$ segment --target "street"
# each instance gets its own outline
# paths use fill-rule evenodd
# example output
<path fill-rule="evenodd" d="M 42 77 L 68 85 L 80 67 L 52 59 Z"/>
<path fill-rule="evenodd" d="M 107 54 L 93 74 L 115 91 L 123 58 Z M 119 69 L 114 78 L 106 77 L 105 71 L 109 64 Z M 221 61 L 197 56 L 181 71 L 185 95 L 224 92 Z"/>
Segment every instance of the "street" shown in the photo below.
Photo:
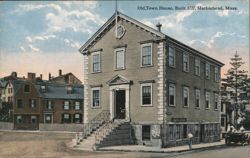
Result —
<path fill-rule="evenodd" d="M 48 158 L 63 158 L 61 157 L 70 158 L 78 158 L 82 157 L 95 158 L 124 158 L 128 157 L 131 158 L 135 157 L 148 158 L 161 158 L 165 157 L 184 158 L 238 158 L 249 158 L 250 152 L 250 145 L 246 146 L 225 146 L 213 149 L 207 150 L 197 150 L 185 152 L 167 153 L 161 153 L 139 152 L 124 152 L 106 151 L 88 152 L 84 151 L 74 150 L 68 147 L 68 145 L 75 134 L 65 133 L 58 133 L 36 132 L 20 132 L 12 131 L 10 132 L 0 132 L 0 158 L 4 158 L 8 157 L 12 158 L 27 157 L 35 158 L 39 157 Z"/>

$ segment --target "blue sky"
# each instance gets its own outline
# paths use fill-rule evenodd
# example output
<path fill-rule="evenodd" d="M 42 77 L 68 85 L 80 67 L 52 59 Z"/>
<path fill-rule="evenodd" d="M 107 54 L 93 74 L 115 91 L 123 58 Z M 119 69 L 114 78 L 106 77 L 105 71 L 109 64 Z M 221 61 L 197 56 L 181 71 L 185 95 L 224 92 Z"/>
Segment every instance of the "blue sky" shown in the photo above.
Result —
<path fill-rule="evenodd" d="M 37 75 L 42 74 L 46 80 L 49 72 L 56 77 L 58 69 L 62 69 L 63 73 L 72 72 L 78 76 L 82 81 L 83 77 L 83 57 L 78 51 L 81 45 L 85 43 L 105 22 L 114 13 L 115 7 L 115 1 L 64 1 L 60 2 L 56 1 L 37 2 L 33 1 L 19 2 L 9 2 L 0 2 L 0 77 L 6 76 L 13 71 L 17 71 L 19 76 L 26 76 L 26 72 L 36 72 Z M 243 68 L 248 70 L 249 56 L 249 0 L 229 1 L 228 2 L 222 1 L 132 1 L 118 1 L 118 10 L 129 16 L 142 22 L 152 27 L 159 22 L 163 24 L 162 31 L 166 34 L 212 57 L 225 63 L 222 74 L 229 68 L 229 60 L 237 50 L 246 63 Z M 237 7 L 237 10 L 225 10 L 221 11 L 215 10 L 210 11 L 188 10 L 174 10 L 170 11 L 164 10 L 137 10 L 138 6 L 148 6 L 155 7 L 162 6 L 166 7 L 197 6 L 215 6 L 213 7 L 226 6 Z"/>

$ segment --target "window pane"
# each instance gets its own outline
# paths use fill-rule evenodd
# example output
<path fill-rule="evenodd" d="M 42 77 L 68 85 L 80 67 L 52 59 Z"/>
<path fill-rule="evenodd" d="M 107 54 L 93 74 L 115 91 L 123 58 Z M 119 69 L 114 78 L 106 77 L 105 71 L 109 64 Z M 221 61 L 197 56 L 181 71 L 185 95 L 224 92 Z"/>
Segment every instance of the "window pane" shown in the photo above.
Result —
<path fill-rule="evenodd" d="M 147 104 L 151 104 L 151 86 L 143 86 L 142 89 L 142 95 L 143 97 L 142 100 L 143 98 L 142 103 L 143 105 Z"/>
<path fill-rule="evenodd" d="M 169 88 L 169 105 L 173 105 L 171 106 L 175 105 L 175 89 L 174 85 L 170 85 Z"/>
<path fill-rule="evenodd" d="M 152 64 L 151 61 L 152 56 L 150 55 L 152 54 L 151 50 L 151 46 L 144 46 L 142 49 L 142 63 L 143 67 L 145 65 L 151 65 Z"/>
<path fill-rule="evenodd" d="M 99 107 L 99 90 L 93 90 L 93 105 L 91 106 L 95 107 Z"/>
<path fill-rule="evenodd" d="M 97 72 L 100 71 L 100 54 L 95 54 L 97 55 L 93 55 L 93 72 Z"/>
<path fill-rule="evenodd" d="M 150 130 L 151 130 L 149 125 L 146 125 L 142 126 L 142 140 L 150 140 L 151 136 Z"/>
<path fill-rule="evenodd" d="M 169 48 L 169 56 L 168 54 L 169 58 L 169 66 L 174 66 L 174 48 L 170 47 Z"/>

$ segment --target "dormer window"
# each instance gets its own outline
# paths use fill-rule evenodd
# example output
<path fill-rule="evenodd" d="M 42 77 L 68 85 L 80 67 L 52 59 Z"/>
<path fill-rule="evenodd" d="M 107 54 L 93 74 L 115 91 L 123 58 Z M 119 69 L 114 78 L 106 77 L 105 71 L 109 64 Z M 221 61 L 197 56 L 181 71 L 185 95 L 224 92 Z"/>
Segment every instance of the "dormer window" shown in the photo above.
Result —
<path fill-rule="evenodd" d="M 24 85 L 24 92 L 30 92 L 30 85 L 26 84 L 28 85 Z"/>
<path fill-rule="evenodd" d="M 67 86 L 67 94 L 71 94 L 73 90 L 72 86 Z"/>
<path fill-rule="evenodd" d="M 46 86 L 45 85 L 41 85 L 41 92 L 46 92 Z"/>

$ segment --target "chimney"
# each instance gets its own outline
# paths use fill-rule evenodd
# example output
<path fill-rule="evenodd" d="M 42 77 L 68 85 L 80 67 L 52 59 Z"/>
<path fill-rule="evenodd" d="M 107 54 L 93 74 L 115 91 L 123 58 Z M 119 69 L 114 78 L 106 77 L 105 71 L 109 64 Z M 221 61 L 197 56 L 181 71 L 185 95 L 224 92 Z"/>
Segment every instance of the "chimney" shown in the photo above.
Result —
<path fill-rule="evenodd" d="M 162 24 L 158 22 L 156 25 L 158 31 L 161 32 L 161 30 Z"/>
<path fill-rule="evenodd" d="M 59 70 L 59 76 L 63 75 L 62 74 L 62 70 L 60 68 Z"/>
<path fill-rule="evenodd" d="M 13 72 L 12 71 L 11 76 L 16 77 L 17 77 L 17 72 Z"/>
<path fill-rule="evenodd" d="M 42 74 L 40 74 L 40 78 L 42 81 Z"/>
<path fill-rule="evenodd" d="M 35 80 L 36 76 L 36 75 L 37 74 L 33 73 L 28 72 L 28 76 L 27 74 L 28 80 L 32 81 Z"/>
<path fill-rule="evenodd" d="M 50 81 L 51 77 L 51 73 L 49 73 L 49 78 L 48 78 Z"/>

